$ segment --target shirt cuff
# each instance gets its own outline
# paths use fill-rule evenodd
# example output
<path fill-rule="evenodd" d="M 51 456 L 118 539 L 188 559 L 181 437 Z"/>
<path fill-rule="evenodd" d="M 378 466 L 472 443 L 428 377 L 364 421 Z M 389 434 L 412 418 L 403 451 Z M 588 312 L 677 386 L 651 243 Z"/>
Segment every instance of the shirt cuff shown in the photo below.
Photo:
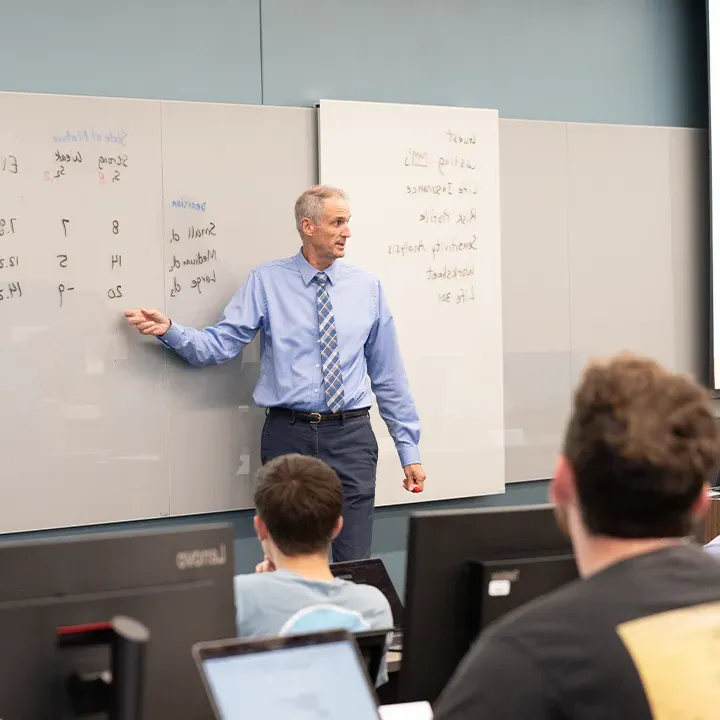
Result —
<path fill-rule="evenodd" d="M 182 333 L 181 328 L 174 323 L 173 322 L 167 332 L 163 335 L 158 337 L 159 340 L 169 347 L 174 348 L 177 343 L 180 339 Z"/>
<path fill-rule="evenodd" d="M 402 467 L 413 464 L 421 464 L 420 454 L 418 446 L 404 444 L 397 447 L 397 449 Z"/>

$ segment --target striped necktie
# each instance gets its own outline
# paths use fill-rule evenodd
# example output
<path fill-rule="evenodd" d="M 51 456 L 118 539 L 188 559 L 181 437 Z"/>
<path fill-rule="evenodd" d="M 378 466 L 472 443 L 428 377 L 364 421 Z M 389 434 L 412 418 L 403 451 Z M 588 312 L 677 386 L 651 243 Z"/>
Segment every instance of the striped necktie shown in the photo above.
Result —
<path fill-rule="evenodd" d="M 326 286 L 329 277 L 323 272 L 318 272 L 314 279 L 318 286 L 317 295 L 319 334 L 319 339 L 326 403 L 331 412 L 336 413 L 342 411 L 344 400 L 344 391 L 335 324 L 332 306 Z"/>

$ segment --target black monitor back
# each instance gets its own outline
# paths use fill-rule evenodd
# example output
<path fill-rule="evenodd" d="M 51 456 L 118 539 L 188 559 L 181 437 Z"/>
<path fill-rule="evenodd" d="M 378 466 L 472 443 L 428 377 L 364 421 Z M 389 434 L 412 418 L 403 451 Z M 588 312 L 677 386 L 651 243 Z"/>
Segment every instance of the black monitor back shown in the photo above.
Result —
<path fill-rule="evenodd" d="M 384 630 L 370 630 L 353 633 L 366 666 L 367 671 L 373 686 L 376 686 L 383 657 L 384 656 L 387 642 L 388 632 Z"/>
<path fill-rule="evenodd" d="M 411 515 L 409 526 L 403 647 L 398 693 L 400 702 L 435 701 L 475 638 L 477 615 L 472 606 L 473 600 L 471 561 L 572 554 L 571 541 L 559 530 L 551 505 L 521 507 L 420 512 Z"/>
<path fill-rule="evenodd" d="M 109 651 L 104 648 L 57 649 L 55 628 L 107 621 L 120 614 L 137 619 L 151 631 L 146 661 L 144 720 L 182 719 L 187 720 L 212 720 L 212 713 L 191 655 L 191 646 L 196 642 L 226 638 L 235 634 L 233 583 L 233 534 L 231 525 L 210 525 L 138 532 L 100 533 L 61 539 L 0 543 L 0 717 L 10 720 L 63 720 L 73 717 L 68 705 L 65 681 L 71 673 L 98 673 L 109 669 Z"/>
<path fill-rule="evenodd" d="M 516 557 L 500 560 L 469 561 L 470 583 L 470 610 L 471 634 L 474 638 L 484 629 L 510 612 L 519 608 L 526 603 L 550 592 L 578 578 L 578 568 L 573 554 L 563 554 L 521 558 Z"/>

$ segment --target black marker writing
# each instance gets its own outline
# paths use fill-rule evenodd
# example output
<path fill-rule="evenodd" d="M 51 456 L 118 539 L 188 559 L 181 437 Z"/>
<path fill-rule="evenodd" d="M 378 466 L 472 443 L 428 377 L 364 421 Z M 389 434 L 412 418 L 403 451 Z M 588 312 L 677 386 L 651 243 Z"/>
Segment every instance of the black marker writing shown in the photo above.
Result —
<path fill-rule="evenodd" d="M 0 218 L 0 238 L 6 234 L 15 234 L 15 226 L 16 218 L 7 218 L 9 219 Z"/>
<path fill-rule="evenodd" d="M 82 156 L 80 152 L 61 154 L 59 150 L 56 150 L 55 161 L 61 163 L 82 163 Z"/>
<path fill-rule="evenodd" d="M 215 225 L 212 221 L 207 228 L 196 228 L 192 224 L 188 229 L 188 238 L 191 239 L 199 238 L 205 236 L 215 236 Z"/>
<path fill-rule="evenodd" d="M 18 162 L 16 156 L 12 155 L 2 156 L 1 170 L 10 174 L 18 174 Z"/>
<path fill-rule="evenodd" d="M 464 135 L 455 132 L 449 129 L 445 134 L 449 142 L 453 144 L 476 145 L 476 136 L 475 132 L 469 135 Z"/>
<path fill-rule="evenodd" d="M 15 282 L 13 283 L 9 283 L 6 287 L 1 285 L 0 286 L 0 301 L 8 299 L 22 298 L 22 294 L 23 295 L 21 286 L 19 282 Z"/>
<path fill-rule="evenodd" d="M 427 251 L 422 240 L 416 243 L 405 242 L 401 244 L 392 244 L 388 246 L 388 254 L 402 255 L 403 256 L 407 254 L 415 254 Z"/>
<path fill-rule="evenodd" d="M 173 286 L 170 291 L 170 297 L 173 298 L 177 296 L 181 291 L 182 287 L 178 282 L 176 277 L 174 277 L 173 280 Z"/>
<path fill-rule="evenodd" d="M 211 275 L 209 274 L 197 277 L 191 281 L 191 288 L 197 289 L 199 294 L 202 294 L 202 288 L 204 284 L 215 283 L 216 281 L 215 271 L 213 270 Z"/>
<path fill-rule="evenodd" d="M 19 264 L 19 260 L 18 256 L 10 256 L 6 258 L 0 256 L 0 270 L 7 268 L 16 268 Z"/>
<path fill-rule="evenodd" d="M 466 241 L 450 240 L 452 241 L 437 241 L 431 248 L 434 260 L 438 253 L 452 253 L 468 251 L 477 251 L 477 236 L 473 234 L 472 240 Z"/>
<path fill-rule="evenodd" d="M 103 170 L 107 166 L 115 166 L 125 168 L 127 168 L 128 156 L 125 154 L 119 154 L 116 156 L 100 156 L 98 159 L 98 170 Z"/>
<path fill-rule="evenodd" d="M 63 284 L 59 284 L 58 286 L 58 290 L 60 297 L 60 306 L 62 309 L 63 305 L 63 297 L 65 292 L 74 291 L 75 287 L 67 287 Z"/>
<path fill-rule="evenodd" d="M 412 148 L 408 150 L 404 163 L 406 167 L 428 167 L 428 153 L 417 151 Z"/>
<path fill-rule="evenodd" d="M 475 273 L 474 266 L 466 266 L 462 267 L 445 265 L 440 269 L 434 269 L 431 267 L 426 270 L 426 280 L 451 280 L 466 277 L 472 277 Z"/>
<path fill-rule="evenodd" d="M 426 224 L 444 224 L 449 223 L 451 218 L 448 210 L 443 210 L 438 213 L 434 209 L 430 211 L 427 210 L 419 215 L 419 222 Z"/>

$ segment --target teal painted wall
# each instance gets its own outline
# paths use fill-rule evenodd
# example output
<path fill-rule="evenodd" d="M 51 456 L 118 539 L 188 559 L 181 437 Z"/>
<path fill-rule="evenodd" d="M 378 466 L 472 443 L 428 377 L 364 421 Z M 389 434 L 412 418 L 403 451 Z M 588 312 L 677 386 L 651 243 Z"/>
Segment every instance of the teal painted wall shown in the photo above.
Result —
<path fill-rule="evenodd" d="M 355 99 L 491 107 L 499 108 L 501 117 L 605 123 L 708 127 L 704 0 L 392 0 L 205 0 L 202 4 L 185 0 L 25 0 L 0 3 L 0 90 L 308 106 L 322 98 Z M 403 587 L 407 507 L 378 509 L 373 551 L 385 558 L 394 580 Z M 251 570 L 259 555 L 249 511 L 152 523 L 215 519 L 231 520 L 236 531 L 236 563 L 239 571 Z M 505 495 L 439 504 L 443 507 L 534 503 L 546 500 L 547 483 L 536 481 L 507 487 Z M 85 532 L 103 531 L 107 527 L 80 529 Z"/>

